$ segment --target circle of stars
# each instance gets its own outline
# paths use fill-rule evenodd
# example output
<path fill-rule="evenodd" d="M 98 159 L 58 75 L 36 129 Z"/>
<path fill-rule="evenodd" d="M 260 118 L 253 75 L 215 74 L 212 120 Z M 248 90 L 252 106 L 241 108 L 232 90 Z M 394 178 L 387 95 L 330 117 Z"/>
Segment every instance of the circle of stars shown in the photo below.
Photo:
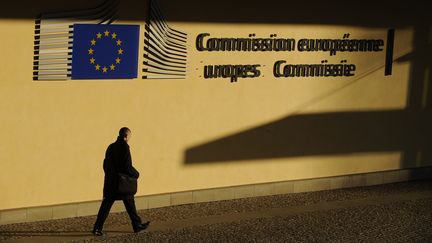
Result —
<path fill-rule="evenodd" d="M 111 33 L 107 30 L 105 32 L 101 33 L 100 32 L 96 34 L 96 38 L 93 38 L 90 42 L 91 46 L 88 50 L 88 54 L 90 58 L 89 61 L 91 65 L 94 65 L 95 71 L 100 71 L 103 73 L 108 73 L 108 71 L 115 71 L 117 66 L 115 65 L 119 65 L 122 61 L 121 57 L 124 53 L 124 49 L 123 51 L 122 46 L 123 43 L 121 39 L 117 38 L 117 34 L 115 32 Z M 95 50 L 92 48 L 96 46 L 96 45 L 98 41 L 104 39 L 102 38 L 107 38 L 115 41 L 117 49 L 116 52 L 117 56 L 115 60 L 114 59 L 115 62 L 108 66 L 102 66 L 98 64 L 96 59 L 94 55 L 95 55 Z"/>

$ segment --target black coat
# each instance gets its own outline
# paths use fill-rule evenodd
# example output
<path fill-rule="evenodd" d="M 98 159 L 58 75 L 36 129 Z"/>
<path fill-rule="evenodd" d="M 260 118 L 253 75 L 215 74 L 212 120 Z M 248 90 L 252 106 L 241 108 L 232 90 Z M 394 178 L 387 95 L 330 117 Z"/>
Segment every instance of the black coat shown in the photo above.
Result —
<path fill-rule="evenodd" d="M 115 142 L 108 146 L 106 152 L 103 166 L 105 174 L 103 194 L 104 198 L 109 198 L 117 200 L 125 199 L 133 197 L 133 195 L 123 195 L 119 194 L 117 190 L 118 182 L 118 177 L 117 173 L 123 173 L 135 178 L 139 178 L 139 173 L 132 165 L 132 161 L 129 146 L 123 139 L 118 137 Z"/>

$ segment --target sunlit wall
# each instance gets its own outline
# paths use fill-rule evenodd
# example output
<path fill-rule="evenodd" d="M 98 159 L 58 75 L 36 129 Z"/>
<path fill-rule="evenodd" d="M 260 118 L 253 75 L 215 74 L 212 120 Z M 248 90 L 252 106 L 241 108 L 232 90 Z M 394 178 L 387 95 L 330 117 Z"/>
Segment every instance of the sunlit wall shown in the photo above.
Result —
<path fill-rule="evenodd" d="M 47 7 L 50 11 L 73 7 L 86 7 L 86 3 L 56 3 L 47 1 L 34 6 L 33 10 L 18 18 L 10 14 L 0 17 L 0 132 L 2 136 L 0 143 L 0 209 L 6 209 L 97 200 L 102 198 L 103 175 L 102 164 L 106 147 L 115 140 L 119 127 L 128 126 L 132 131 L 131 149 L 134 166 L 141 172 L 137 196 L 200 189 L 361 173 L 431 165 L 432 161 L 404 155 L 421 153 L 411 142 L 416 143 L 416 136 L 405 139 L 412 132 L 400 121 L 406 119 L 410 124 L 409 102 L 411 82 L 424 82 L 421 76 L 413 76 L 414 63 L 410 56 L 416 49 L 416 25 L 385 25 L 361 22 L 361 18 L 346 22 L 346 16 L 330 23 L 321 23 L 318 17 L 305 23 L 284 21 L 272 22 L 252 21 L 254 15 L 272 16 L 272 12 L 235 12 L 250 17 L 247 21 L 225 22 L 205 18 L 202 12 L 213 10 L 207 4 L 197 5 L 192 9 L 186 7 L 191 5 L 161 1 L 161 8 L 166 15 L 169 26 L 187 33 L 187 71 L 185 79 L 142 79 L 145 25 L 148 17 L 148 3 L 139 3 L 140 11 L 133 8 L 134 2 L 121 2 L 120 20 L 114 23 L 137 24 L 141 25 L 139 56 L 138 78 L 130 80 L 91 80 L 33 81 L 34 33 L 36 16 Z M 275 33 L 278 38 L 305 39 L 343 39 L 345 34 L 349 34 L 348 39 L 367 39 L 384 40 L 382 51 L 358 52 L 339 52 L 333 55 L 325 51 L 201 51 L 197 49 L 197 36 L 203 33 L 211 34 L 209 38 L 248 38 L 252 33 L 257 38 L 268 38 Z M 338 64 L 342 61 L 357 66 L 352 76 L 324 77 L 275 77 L 273 69 L 277 60 L 284 60 L 288 64 L 321 64 L 323 60 Z M 259 65 L 260 76 L 247 78 L 239 77 L 235 83 L 229 78 L 204 78 L 204 67 L 211 65 Z M 387 30 L 395 28 L 392 75 L 384 76 L 387 39 Z M 294 20 L 296 15 L 307 16 L 306 9 L 288 12 Z M 129 10 L 137 16 L 142 12 L 142 18 L 127 18 Z M 191 18 L 196 12 L 203 18 L 201 22 Z M 19 6 L 13 6 L 9 11 L 19 11 Z M 232 19 L 235 10 L 227 10 Z M 279 8 L 289 8 L 288 2 Z M 174 15 L 182 18 L 170 19 Z"/>

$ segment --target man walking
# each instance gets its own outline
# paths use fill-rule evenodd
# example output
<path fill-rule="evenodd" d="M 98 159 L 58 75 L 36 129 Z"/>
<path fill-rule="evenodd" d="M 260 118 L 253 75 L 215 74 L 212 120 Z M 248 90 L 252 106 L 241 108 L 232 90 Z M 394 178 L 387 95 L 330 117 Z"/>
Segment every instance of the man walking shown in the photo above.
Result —
<path fill-rule="evenodd" d="M 107 148 L 103 166 L 105 174 L 103 193 L 103 198 L 92 233 L 97 236 L 103 236 L 102 228 L 104 223 L 115 200 L 123 200 L 124 205 L 131 220 L 134 232 L 138 232 L 147 228 L 150 222 L 142 224 L 141 220 L 136 211 L 134 198 L 134 194 L 123 194 L 119 193 L 118 188 L 119 178 L 118 173 L 122 173 L 134 178 L 139 178 L 139 173 L 132 165 L 132 161 L 128 142 L 131 136 L 131 129 L 124 127 L 119 130 L 119 135 L 116 141 Z"/>

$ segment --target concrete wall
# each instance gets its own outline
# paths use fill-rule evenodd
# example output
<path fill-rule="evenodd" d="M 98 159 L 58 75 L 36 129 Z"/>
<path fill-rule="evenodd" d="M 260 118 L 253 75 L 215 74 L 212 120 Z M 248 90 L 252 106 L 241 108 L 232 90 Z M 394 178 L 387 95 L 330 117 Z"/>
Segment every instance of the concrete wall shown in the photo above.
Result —
<path fill-rule="evenodd" d="M 309 10 L 292 11 L 286 18 L 279 8 L 289 8 L 288 3 L 254 12 L 226 10 L 226 23 L 217 13 L 220 9 L 187 1 L 183 4 L 160 1 L 171 26 L 188 33 L 187 79 L 181 80 L 144 80 L 140 78 L 132 80 L 106 80 L 32 81 L 33 63 L 34 17 L 46 8 L 52 10 L 72 7 L 69 3 L 43 1 L 37 5 L 31 2 L 27 11 L 21 14 L 19 3 L 0 11 L 0 135 L 0 210 L 69 204 L 99 200 L 102 195 L 103 176 L 102 163 L 106 147 L 115 140 L 119 127 L 129 126 L 133 134 L 130 144 L 134 166 L 141 172 L 137 196 L 142 196 L 287 181 L 339 176 L 428 166 L 432 165 L 426 121 L 430 121 L 430 59 L 421 53 L 430 49 L 430 26 L 419 26 L 423 18 L 411 13 L 409 20 L 401 19 L 397 22 L 374 24 L 366 13 L 363 17 L 344 15 L 339 18 L 333 15 L 330 22 L 325 22 L 326 9 L 313 10 L 313 22 L 305 20 Z M 350 33 L 351 38 L 386 39 L 388 27 L 396 29 L 393 72 L 392 76 L 384 76 L 385 51 L 373 53 L 340 53 L 330 57 L 328 53 L 234 52 L 199 52 L 195 47 L 195 38 L 200 33 L 209 33 L 216 37 L 245 37 L 252 33 L 267 37 L 275 32 L 279 37 L 302 38 L 341 38 L 346 33 Z M 273 63 L 277 60 L 288 60 L 294 63 L 316 63 L 325 59 L 336 62 L 345 59 L 357 66 L 356 75 L 351 77 L 325 78 L 275 78 L 272 74 Z M 229 79 L 203 79 L 203 66 L 222 64 L 262 64 L 260 78 L 241 78 L 232 84 Z M 119 23 L 140 24 L 142 39 L 147 12 L 145 4 L 140 4 L 141 12 L 133 8 L 135 1 L 123 2 Z M 144 53 L 141 39 L 140 64 Z M 376 9 L 371 16 L 382 16 Z M 76 2 L 75 6 L 85 6 L 84 2 Z M 398 14 L 405 14 L 404 9 L 400 9 Z"/>

